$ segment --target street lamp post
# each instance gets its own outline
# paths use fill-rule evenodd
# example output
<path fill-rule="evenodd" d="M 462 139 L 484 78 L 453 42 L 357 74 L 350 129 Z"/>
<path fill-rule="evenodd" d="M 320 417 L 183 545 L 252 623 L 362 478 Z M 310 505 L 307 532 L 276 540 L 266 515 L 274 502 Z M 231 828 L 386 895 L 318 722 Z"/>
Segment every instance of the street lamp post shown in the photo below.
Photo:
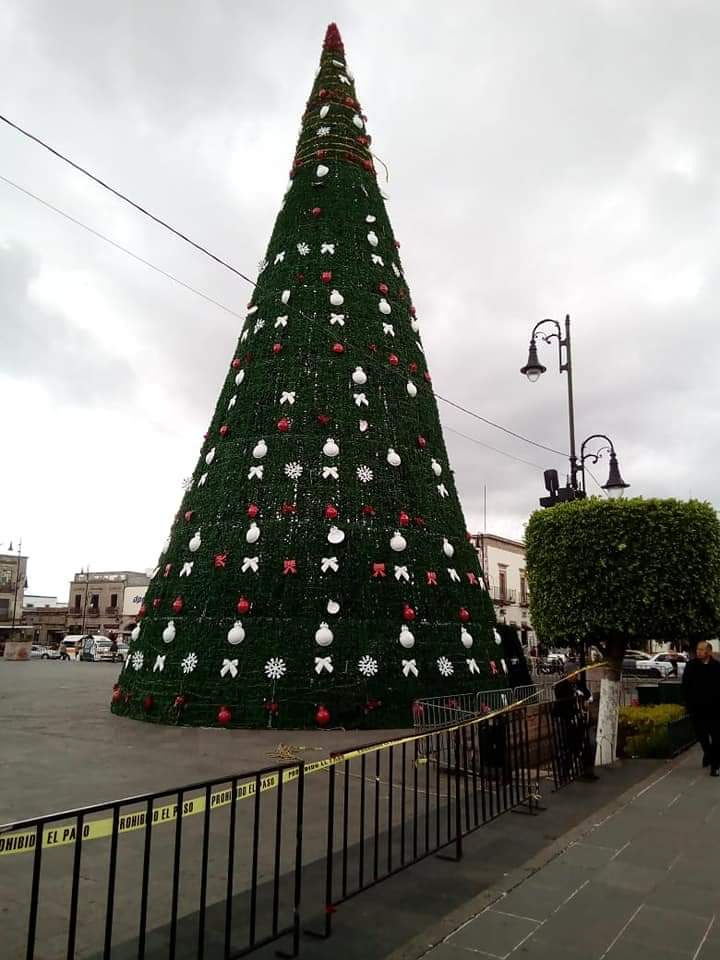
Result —
<path fill-rule="evenodd" d="M 538 336 L 547 343 L 556 338 L 558 342 L 559 372 L 567 374 L 568 399 L 568 414 L 570 449 L 570 487 L 575 493 L 579 493 L 578 476 L 581 471 L 576 454 L 573 379 L 570 325 L 569 313 L 565 318 L 565 335 L 563 339 L 560 323 L 550 318 L 538 322 L 532 330 L 527 363 L 520 371 L 531 382 L 536 382 L 547 369 L 539 360 L 536 341 Z M 549 324 L 554 330 L 549 333 L 539 332 L 542 327 Z"/>

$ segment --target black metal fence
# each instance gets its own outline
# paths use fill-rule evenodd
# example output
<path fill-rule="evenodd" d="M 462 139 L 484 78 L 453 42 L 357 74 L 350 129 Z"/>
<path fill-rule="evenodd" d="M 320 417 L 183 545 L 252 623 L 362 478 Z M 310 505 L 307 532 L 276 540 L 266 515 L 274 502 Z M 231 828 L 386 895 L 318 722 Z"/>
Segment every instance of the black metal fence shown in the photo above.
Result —
<path fill-rule="evenodd" d="M 432 854 L 461 858 L 464 837 L 509 810 L 538 813 L 541 782 L 548 778 L 556 790 L 584 772 L 591 743 L 586 715 L 573 703 L 564 707 L 549 703 L 519 707 L 352 750 L 315 763 L 292 762 L 244 774 L 0 826 L 0 897 L 5 906 L 2 956 L 32 960 L 160 960 L 235 960 L 283 937 L 290 937 L 289 956 L 297 956 L 300 946 L 301 891 L 304 916 L 325 915 L 316 935 L 329 936 L 336 906 Z"/>

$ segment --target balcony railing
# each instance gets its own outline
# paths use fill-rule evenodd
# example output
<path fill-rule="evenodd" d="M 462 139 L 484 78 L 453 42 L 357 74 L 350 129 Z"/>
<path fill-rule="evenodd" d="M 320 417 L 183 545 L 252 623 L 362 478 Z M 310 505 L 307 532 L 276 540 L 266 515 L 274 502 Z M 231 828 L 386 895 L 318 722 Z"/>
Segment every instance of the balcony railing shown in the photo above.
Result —
<path fill-rule="evenodd" d="M 522 607 L 529 607 L 529 595 L 526 591 L 524 594 L 521 590 L 519 597 L 519 605 Z"/>
<path fill-rule="evenodd" d="M 97 617 L 100 615 L 100 611 L 98 607 L 91 606 L 87 608 L 87 616 L 92 617 Z"/>
<path fill-rule="evenodd" d="M 498 586 L 491 586 L 491 597 L 495 603 L 506 605 L 511 605 L 516 603 L 517 591 L 513 589 L 507 588 L 503 589 Z"/>
<path fill-rule="evenodd" d="M 106 615 L 118 615 L 120 611 L 119 612 L 119 608 L 116 604 L 115 606 L 106 606 L 105 611 Z"/>

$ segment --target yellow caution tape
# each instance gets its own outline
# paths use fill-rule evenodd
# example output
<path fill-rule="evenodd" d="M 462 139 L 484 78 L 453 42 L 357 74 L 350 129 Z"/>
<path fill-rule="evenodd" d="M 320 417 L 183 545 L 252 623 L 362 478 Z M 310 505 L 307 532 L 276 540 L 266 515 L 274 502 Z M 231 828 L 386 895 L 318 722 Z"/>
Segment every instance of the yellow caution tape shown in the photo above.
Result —
<path fill-rule="evenodd" d="M 329 768 L 340 763 L 392 747 L 397 747 L 424 739 L 436 730 L 400 738 L 378 742 L 305 764 L 304 771 L 306 776 Z M 37 841 L 38 830 L 13 831 L 9 824 L 5 833 L 0 827 L 0 857 L 34 851 Z M 51 849 L 75 844 L 77 836 L 77 824 L 65 826 L 45 827 L 42 833 L 42 849 Z M 535 693 L 519 701 L 469 720 L 443 726 L 442 733 L 452 733 L 462 728 L 481 723 L 520 708 L 535 697 Z M 82 823 L 82 843 L 112 836 L 114 817 L 108 817 Z M 120 815 L 118 819 L 118 833 L 129 833 L 146 828 L 147 809 Z M 171 803 L 152 809 L 152 827 L 174 822 L 178 815 L 178 803 Z M 182 801 L 182 819 L 204 813 L 206 809 L 205 795 Z M 235 785 L 235 802 L 256 797 L 256 776 Z M 233 802 L 231 787 L 210 793 L 210 810 L 226 806 Z M 266 792 L 277 788 L 280 777 L 280 772 L 261 776 L 260 793 Z M 299 766 L 282 771 L 283 784 L 298 780 Z M 553 687 L 562 680 L 579 675 L 584 670 L 578 670 L 554 680 Z M 603 662 L 584 667 L 585 673 L 608 665 Z"/>

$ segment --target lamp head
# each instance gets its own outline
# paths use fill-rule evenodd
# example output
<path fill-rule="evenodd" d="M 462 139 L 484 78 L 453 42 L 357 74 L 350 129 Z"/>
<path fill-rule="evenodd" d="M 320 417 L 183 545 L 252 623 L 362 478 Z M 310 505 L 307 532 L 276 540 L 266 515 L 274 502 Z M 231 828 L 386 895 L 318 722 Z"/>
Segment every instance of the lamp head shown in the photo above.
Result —
<path fill-rule="evenodd" d="M 616 454 L 613 448 L 610 453 L 610 459 L 608 479 L 602 487 L 606 492 L 608 496 L 614 499 L 622 497 L 625 491 L 630 485 L 624 481 L 620 473 Z"/>
<path fill-rule="evenodd" d="M 527 364 L 521 368 L 520 372 L 527 377 L 530 382 L 534 382 L 539 379 L 540 375 L 546 372 L 546 367 L 540 363 L 538 356 L 535 337 L 530 341 L 528 359 Z"/>

